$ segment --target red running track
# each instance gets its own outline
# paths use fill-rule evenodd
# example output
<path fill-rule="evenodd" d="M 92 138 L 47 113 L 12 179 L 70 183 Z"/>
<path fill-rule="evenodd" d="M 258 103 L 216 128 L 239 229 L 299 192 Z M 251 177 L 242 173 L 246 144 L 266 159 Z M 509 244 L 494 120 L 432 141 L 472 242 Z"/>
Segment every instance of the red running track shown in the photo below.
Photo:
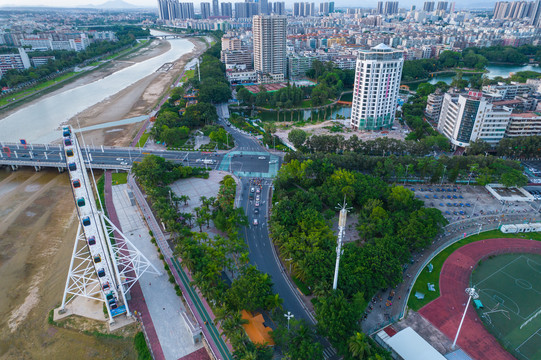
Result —
<path fill-rule="evenodd" d="M 419 313 L 451 339 L 454 340 L 463 312 L 467 297 L 464 290 L 469 286 L 470 274 L 480 260 L 491 255 L 509 253 L 530 253 L 541 254 L 541 242 L 531 240 L 506 238 L 508 239 L 493 239 L 478 241 L 464 246 L 452 253 L 444 263 L 440 276 L 439 284 L 440 288 L 440 297 L 420 309 Z M 505 350 L 485 328 L 472 305 L 465 318 L 457 343 L 465 352 L 475 359 L 480 360 L 488 359 L 493 360 L 516 360 L 513 356 Z"/>

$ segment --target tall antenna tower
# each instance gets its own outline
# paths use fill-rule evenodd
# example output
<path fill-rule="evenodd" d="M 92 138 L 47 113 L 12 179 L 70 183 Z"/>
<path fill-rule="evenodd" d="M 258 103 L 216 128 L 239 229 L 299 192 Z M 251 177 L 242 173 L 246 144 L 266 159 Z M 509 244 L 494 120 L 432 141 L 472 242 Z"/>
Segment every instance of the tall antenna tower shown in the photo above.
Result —
<path fill-rule="evenodd" d="M 343 204 L 338 204 L 336 208 L 340 210 L 338 227 L 339 231 L 338 236 L 338 241 L 336 252 L 337 253 L 335 269 L 333 285 L 333 290 L 337 289 L 339 266 L 340 259 L 342 252 L 342 243 L 346 225 L 347 217 L 347 213 L 352 209 L 347 207 L 346 198 L 344 195 L 344 200 Z"/>
<path fill-rule="evenodd" d="M 104 302 L 109 316 L 110 323 L 114 324 L 114 318 L 122 314 L 131 315 L 128 304 L 129 291 L 142 274 L 147 271 L 161 276 L 161 273 L 102 212 L 97 209 L 91 182 L 89 180 L 85 162 L 91 163 L 91 158 L 88 153 L 85 161 L 76 136 L 71 127 L 65 126 L 63 130 L 63 143 L 73 196 L 78 217 L 79 223 L 62 302 L 59 312 L 63 313 L 67 304 L 77 296 L 81 296 Z"/>

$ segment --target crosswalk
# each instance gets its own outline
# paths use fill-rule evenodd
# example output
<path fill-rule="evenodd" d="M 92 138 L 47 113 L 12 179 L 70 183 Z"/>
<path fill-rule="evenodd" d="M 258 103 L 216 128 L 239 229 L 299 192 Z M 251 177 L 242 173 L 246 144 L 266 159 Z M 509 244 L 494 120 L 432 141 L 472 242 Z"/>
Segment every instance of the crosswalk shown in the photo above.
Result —
<path fill-rule="evenodd" d="M 330 347 L 326 347 L 323 351 L 324 357 L 326 360 L 330 359 L 335 358 L 337 354 L 335 349 L 333 347 L 329 346 Z"/>

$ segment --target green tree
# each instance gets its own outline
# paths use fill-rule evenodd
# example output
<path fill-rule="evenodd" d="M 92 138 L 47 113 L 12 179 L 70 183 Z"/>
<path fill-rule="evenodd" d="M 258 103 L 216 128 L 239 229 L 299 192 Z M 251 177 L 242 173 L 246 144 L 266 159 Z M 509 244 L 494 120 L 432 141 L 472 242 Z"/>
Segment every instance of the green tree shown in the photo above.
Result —
<path fill-rule="evenodd" d="M 288 135 L 288 139 L 293 145 L 296 149 L 300 149 L 306 140 L 307 136 L 306 132 L 300 129 L 294 129 L 290 131 Z"/>

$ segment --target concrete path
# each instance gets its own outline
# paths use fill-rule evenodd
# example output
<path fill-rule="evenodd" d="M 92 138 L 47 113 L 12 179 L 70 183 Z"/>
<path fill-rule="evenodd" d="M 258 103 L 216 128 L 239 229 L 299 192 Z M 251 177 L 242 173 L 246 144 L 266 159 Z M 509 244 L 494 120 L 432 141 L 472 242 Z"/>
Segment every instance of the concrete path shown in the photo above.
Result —
<path fill-rule="evenodd" d="M 193 290 L 186 277 L 177 259 L 174 258 L 171 250 L 160 227 L 157 222 L 142 192 L 132 176 L 128 176 L 128 183 L 133 190 L 136 199 L 144 216 L 147 220 L 149 226 L 153 232 L 158 244 L 166 258 L 167 263 L 170 267 L 177 283 L 181 288 L 185 299 L 193 315 L 201 328 L 211 350 L 218 360 L 227 359 L 232 359 L 231 352 L 225 342 L 220 335 L 219 331 L 212 321 L 214 317 L 211 317 L 200 304 L 201 300 Z"/>
<path fill-rule="evenodd" d="M 136 282 L 130 291 L 131 297 L 129 301 L 130 310 L 135 313 L 136 311 L 139 320 L 141 320 L 144 332 L 150 347 L 150 350 L 155 360 L 164 360 L 165 358 L 151 317 L 146 304 L 139 282 Z M 106 171 L 104 175 L 105 179 L 104 186 L 104 198 L 105 206 L 108 212 L 109 219 L 121 230 L 122 230 L 114 204 L 112 193 L 112 178 L 111 171 Z M 115 233 L 115 237 L 119 235 Z"/>
<path fill-rule="evenodd" d="M 176 360 L 201 348 L 203 344 L 193 345 L 192 334 L 187 328 L 180 312 L 187 311 L 180 297 L 176 295 L 173 285 L 168 280 L 165 270 L 161 276 L 150 274 L 143 274 L 139 282 L 161 346 L 166 359 Z M 129 190 L 128 184 L 112 186 L 113 198 L 120 223 L 124 233 L 140 251 L 144 253 L 154 266 L 163 271 L 163 264 L 156 249 L 155 245 L 150 242 L 150 236 L 145 222 L 136 205 L 132 205 L 127 194 Z"/>

